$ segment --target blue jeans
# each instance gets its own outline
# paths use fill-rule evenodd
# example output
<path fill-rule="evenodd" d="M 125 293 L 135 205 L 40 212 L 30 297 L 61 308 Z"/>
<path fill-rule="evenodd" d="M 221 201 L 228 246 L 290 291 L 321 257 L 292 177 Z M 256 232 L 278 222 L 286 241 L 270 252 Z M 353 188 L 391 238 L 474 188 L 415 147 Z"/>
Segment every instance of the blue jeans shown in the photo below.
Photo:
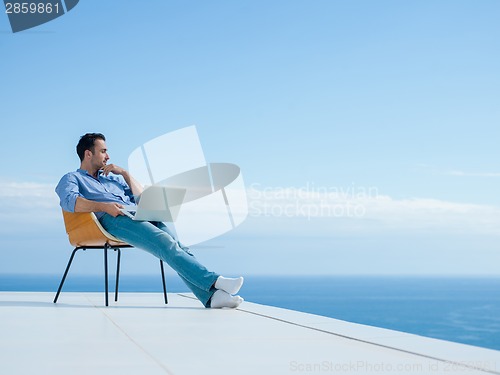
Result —
<path fill-rule="evenodd" d="M 126 216 L 121 216 L 113 217 L 108 214 L 104 214 L 99 220 L 106 231 L 121 240 L 133 246 L 144 250 L 167 263 L 176 272 L 205 307 L 210 307 L 210 299 L 216 290 L 213 286 L 219 275 L 213 272 L 208 271 L 204 266 L 199 263 L 193 255 L 176 240 L 166 225 L 160 222 L 135 221 Z"/>

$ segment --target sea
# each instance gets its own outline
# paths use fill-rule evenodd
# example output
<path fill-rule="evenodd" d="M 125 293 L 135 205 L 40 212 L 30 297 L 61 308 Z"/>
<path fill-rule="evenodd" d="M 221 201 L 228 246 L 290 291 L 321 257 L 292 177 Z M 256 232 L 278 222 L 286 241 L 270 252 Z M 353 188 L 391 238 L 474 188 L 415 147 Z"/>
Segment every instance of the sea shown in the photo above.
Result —
<path fill-rule="evenodd" d="M 247 275 L 240 295 L 248 301 L 325 316 L 352 322 L 386 328 L 434 338 L 472 345 L 491 349 L 500 350 L 500 277 L 427 277 L 387 276 L 258 276 Z M 56 291 L 61 275 L 0 275 L 0 291 Z M 162 287 L 160 275 L 136 276 L 120 275 L 120 292 L 160 292 Z M 63 292 L 74 291 L 103 291 L 103 276 L 80 276 L 69 274 Z M 167 287 L 169 292 L 184 292 L 189 290 L 176 275 L 167 275 Z M 114 284 L 110 281 L 110 291 Z"/>

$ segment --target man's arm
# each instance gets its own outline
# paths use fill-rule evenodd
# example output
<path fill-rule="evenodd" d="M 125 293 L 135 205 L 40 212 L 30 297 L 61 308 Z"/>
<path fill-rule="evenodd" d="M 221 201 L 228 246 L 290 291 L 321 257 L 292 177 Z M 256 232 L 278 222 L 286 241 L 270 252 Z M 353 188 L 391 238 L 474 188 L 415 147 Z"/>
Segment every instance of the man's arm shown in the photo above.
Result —
<path fill-rule="evenodd" d="M 98 202 L 86 199 L 79 192 L 78 182 L 73 173 L 68 173 L 61 178 L 56 188 L 56 192 L 59 196 L 62 209 L 68 212 L 105 212 L 115 217 L 124 213 L 120 212 L 121 205 L 113 202 Z"/>
<path fill-rule="evenodd" d="M 74 212 L 105 212 L 114 217 L 119 215 L 123 215 L 123 213 L 120 209 L 124 206 L 114 202 L 98 202 L 89 200 L 82 197 L 77 197 L 74 208 Z"/>
<path fill-rule="evenodd" d="M 73 173 L 68 173 L 62 177 L 57 186 L 55 190 L 60 199 L 60 205 L 62 209 L 68 212 L 74 212 L 74 209 L 77 197 L 79 196 L 79 189 L 77 180 Z"/>

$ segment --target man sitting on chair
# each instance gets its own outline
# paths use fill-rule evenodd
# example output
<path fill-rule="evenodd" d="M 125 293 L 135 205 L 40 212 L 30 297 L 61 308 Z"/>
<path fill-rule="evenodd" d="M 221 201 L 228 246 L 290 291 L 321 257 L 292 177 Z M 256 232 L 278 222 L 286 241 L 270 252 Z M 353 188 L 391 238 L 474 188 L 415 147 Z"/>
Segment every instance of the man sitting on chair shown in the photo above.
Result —
<path fill-rule="evenodd" d="M 121 208 L 125 205 L 135 204 L 134 196 L 139 196 L 143 190 L 142 186 L 124 169 L 113 164 L 107 164 L 109 157 L 106 146 L 104 134 L 96 133 L 87 133 L 81 137 L 76 148 L 81 164 L 77 171 L 68 173 L 62 177 L 56 188 L 62 209 L 69 212 L 94 212 L 105 230 L 119 239 L 133 246 L 147 251 L 171 266 L 205 307 L 218 308 L 226 307 L 237 308 L 243 300 L 240 296 L 236 295 L 243 284 L 243 278 L 226 278 L 208 270 L 177 240 L 164 223 L 160 222 L 136 221 L 123 214 Z"/>

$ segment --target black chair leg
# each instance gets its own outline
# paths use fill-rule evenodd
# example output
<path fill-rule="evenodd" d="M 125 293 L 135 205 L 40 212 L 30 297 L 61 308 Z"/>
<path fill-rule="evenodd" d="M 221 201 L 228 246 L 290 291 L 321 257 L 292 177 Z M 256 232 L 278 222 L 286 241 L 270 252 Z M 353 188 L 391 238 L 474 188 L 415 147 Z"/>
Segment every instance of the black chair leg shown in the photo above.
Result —
<path fill-rule="evenodd" d="M 160 264 L 162 279 L 163 291 L 165 304 L 168 304 L 168 300 L 167 296 L 166 285 L 164 269 L 163 262 L 164 261 L 160 260 Z"/>
<path fill-rule="evenodd" d="M 58 299 L 75 256 L 78 250 L 95 249 L 101 249 L 101 247 L 95 246 L 96 247 L 91 246 L 89 247 L 76 247 L 73 251 L 68 262 L 54 299 L 52 303 L 57 303 Z M 103 246 L 104 254 L 104 266 L 105 300 L 105 306 L 109 306 L 109 296 L 108 273 L 108 249 L 113 248 L 107 243 Z M 115 251 L 118 251 L 117 260 L 116 278 L 115 285 L 115 301 L 118 301 L 119 280 L 121 257 L 121 248 L 115 248 Z M 168 304 L 168 301 L 165 275 L 163 262 L 164 261 L 160 260 L 160 264 L 164 299 L 165 304 Z"/>
<path fill-rule="evenodd" d="M 80 248 L 75 248 L 72 253 L 64 273 L 58 289 L 55 297 L 53 301 L 53 303 L 56 303 L 60 294 L 61 291 L 66 278 L 73 260 L 76 253 L 79 249 Z"/>
<path fill-rule="evenodd" d="M 108 246 L 107 242 L 104 246 L 104 261 L 105 281 L 105 306 L 109 306 L 108 299 L 108 259 L 107 252 L 109 244 Z"/>
<path fill-rule="evenodd" d="M 117 267 L 116 274 L 115 293 L 115 302 L 119 301 L 118 300 L 119 279 L 120 268 L 121 256 L 121 252 L 120 248 L 118 248 L 114 250 L 118 252 L 117 257 Z"/>

